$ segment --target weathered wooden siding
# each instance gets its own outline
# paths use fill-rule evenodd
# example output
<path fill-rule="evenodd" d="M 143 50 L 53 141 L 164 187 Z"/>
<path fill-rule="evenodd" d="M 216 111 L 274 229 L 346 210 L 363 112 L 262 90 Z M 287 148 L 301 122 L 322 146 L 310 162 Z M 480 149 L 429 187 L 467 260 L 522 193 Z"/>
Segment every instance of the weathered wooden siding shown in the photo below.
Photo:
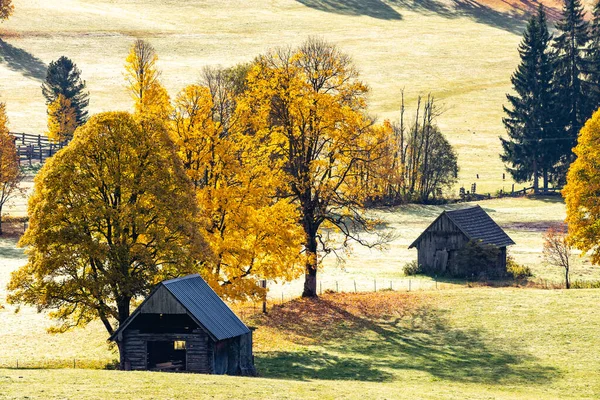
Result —
<path fill-rule="evenodd" d="M 163 285 L 156 290 L 152 296 L 147 299 L 140 309 L 140 313 L 165 314 L 187 314 L 186 310 L 168 290 Z"/>
<path fill-rule="evenodd" d="M 186 370 L 195 372 L 206 373 L 212 373 L 213 358 L 212 349 L 212 341 L 204 331 L 198 329 L 189 334 L 168 334 L 140 333 L 140 331 L 131 329 L 124 332 L 123 337 L 123 348 L 126 365 L 132 370 L 146 370 L 148 367 L 147 341 L 186 341 Z"/>
<path fill-rule="evenodd" d="M 468 239 L 445 214 L 440 217 L 436 220 L 428 230 L 423 233 L 417 246 L 418 250 L 418 263 L 423 266 L 425 273 L 444 273 L 445 264 L 442 266 L 435 264 L 440 264 L 439 259 L 444 256 L 440 251 L 448 251 L 449 253 L 445 255 L 445 260 L 451 259 L 451 251 L 459 249 L 465 246 L 468 241 Z M 438 261 L 436 263 L 436 252 Z"/>

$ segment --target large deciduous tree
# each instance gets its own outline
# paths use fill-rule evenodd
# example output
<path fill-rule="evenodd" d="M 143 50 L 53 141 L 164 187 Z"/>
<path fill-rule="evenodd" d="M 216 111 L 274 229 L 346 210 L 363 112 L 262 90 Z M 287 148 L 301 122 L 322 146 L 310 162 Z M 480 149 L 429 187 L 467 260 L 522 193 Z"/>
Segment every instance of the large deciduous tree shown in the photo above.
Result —
<path fill-rule="evenodd" d="M 156 64 L 158 57 L 154 48 L 149 42 L 139 39 L 134 42 L 126 59 L 125 70 L 125 77 L 129 84 L 129 90 L 135 102 L 135 111 L 137 115 L 145 115 L 164 120 L 168 118 L 171 111 L 170 100 L 167 92 L 160 82 L 160 72 L 157 68 Z"/>
<path fill-rule="evenodd" d="M 63 55 L 57 60 L 51 62 L 48 67 L 46 78 L 42 85 L 42 92 L 48 105 L 55 103 L 60 94 L 68 99 L 75 111 L 77 127 L 84 124 L 88 117 L 87 108 L 89 104 L 89 93 L 85 91 L 86 86 L 86 82 L 81 79 L 81 72 L 73 62 L 73 61 Z"/>
<path fill-rule="evenodd" d="M 364 245 L 374 245 L 381 241 L 367 242 L 360 233 L 373 228 L 373 223 L 364 216 L 362 205 L 365 195 L 363 188 L 355 184 L 358 163 L 370 160 L 369 152 L 375 152 L 380 143 L 372 140 L 373 121 L 365 115 L 367 87 L 357 79 L 357 73 L 349 57 L 334 46 L 319 39 L 311 38 L 296 50 L 282 49 L 259 58 L 247 77 L 248 88 L 244 94 L 241 106 L 247 110 L 247 118 L 254 131 L 279 143 L 279 150 L 272 156 L 282 158 L 287 182 L 286 196 L 298 206 L 300 223 L 304 231 L 304 248 L 306 255 L 304 297 L 317 296 L 318 249 L 328 252 L 332 250 L 325 239 L 326 235 L 325 226 L 340 233 L 344 244 L 353 239 Z"/>
<path fill-rule="evenodd" d="M 596 264 L 600 263 L 600 200 L 600 111 L 597 111 L 586 123 L 579 135 L 577 146 L 573 149 L 577 159 L 570 166 L 567 177 L 567 183 L 563 191 L 567 208 L 568 239 L 570 244 L 574 247 L 590 254 L 592 262 Z"/>
<path fill-rule="evenodd" d="M 152 287 L 162 280 L 200 271 L 209 254 L 198 224 L 198 210 L 193 189 L 164 127 L 151 121 L 137 122 L 129 113 L 110 112 L 97 115 L 77 130 L 70 145 L 49 159 L 35 179 L 34 191 L 29 202 L 30 225 L 19 243 L 27 248 L 28 264 L 11 274 L 9 302 L 36 306 L 40 310 L 51 310 L 50 315 L 61 323 L 54 330 L 63 331 L 99 318 L 110 334 L 130 315 L 131 300 L 148 294 Z"/>
<path fill-rule="evenodd" d="M 543 177 L 543 188 L 547 191 L 550 174 L 561 153 L 556 150 L 558 142 L 555 140 L 558 134 L 555 124 L 556 97 L 552 83 L 552 54 L 550 48 L 551 37 L 548 31 L 544 8 L 540 5 L 537 15 L 530 19 L 519 48 L 521 63 L 510 79 L 516 94 L 506 94 L 511 107 L 503 107 L 507 117 L 502 119 L 508 134 L 508 139 L 500 138 L 503 148 L 502 161 L 507 164 L 507 170 L 517 182 L 524 182 L 532 179 L 535 193 L 539 192 L 539 180 Z"/>
<path fill-rule="evenodd" d="M 14 137 L 10 135 L 8 128 L 8 119 L 4 103 L 0 103 L 0 234 L 2 234 L 2 212 L 5 204 L 16 196 L 21 194 L 19 184 L 22 179 L 22 175 L 20 171 L 18 157 Z"/>
<path fill-rule="evenodd" d="M 283 159 L 271 157 L 277 149 L 268 131 L 254 132 L 247 130 L 236 110 L 235 94 L 239 89 L 239 81 L 231 71 L 211 68 L 204 71 L 202 84 L 185 87 L 176 98 L 172 134 L 187 173 L 195 185 L 198 200 L 205 222 L 202 230 L 214 254 L 213 262 L 207 265 L 206 277 L 214 288 L 222 295 L 232 299 L 240 299 L 265 295 L 259 283 L 260 279 L 287 280 L 298 277 L 302 271 L 300 257 L 302 236 L 295 205 L 288 199 L 283 199 L 277 196 L 285 183 L 285 173 L 281 170 Z"/>

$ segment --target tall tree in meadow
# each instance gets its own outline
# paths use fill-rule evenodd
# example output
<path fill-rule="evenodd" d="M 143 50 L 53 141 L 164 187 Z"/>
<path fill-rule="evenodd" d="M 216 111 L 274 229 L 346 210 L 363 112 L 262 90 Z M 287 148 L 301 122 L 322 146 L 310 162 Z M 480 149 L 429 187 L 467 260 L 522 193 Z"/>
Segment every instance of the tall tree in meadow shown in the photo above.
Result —
<path fill-rule="evenodd" d="M 536 15 L 530 19 L 519 48 L 521 62 L 511 79 L 516 94 L 506 94 L 511 106 L 503 108 L 506 116 L 503 120 L 508 135 L 508 139 L 500 138 L 503 149 L 502 160 L 507 166 L 507 170 L 517 182 L 533 180 L 534 192 L 539 192 L 539 179 L 543 177 L 543 187 L 545 191 L 548 187 L 549 175 L 559 155 L 556 149 L 554 112 L 556 97 L 552 84 L 552 54 L 550 48 L 551 37 L 548 31 L 545 13 L 541 4 Z"/>
<path fill-rule="evenodd" d="M 71 140 L 74 132 L 77 127 L 76 116 L 76 111 L 70 100 L 65 97 L 60 93 L 57 98 L 48 106 L 48 129 L 47 136 L 52 140 L 56 142 L 63 142 Z"/>
<path fill-rule="evenodd" d="M 132 300 L 148 295 L 151 289 L 162 280 L 202 271 L 202 265 L 210 256 L 198 225 L 198 209 L 192 186 L 184 171 L 165 128 L 159 124 L 142 124 L 126 112 L 110 112 L 96 115 L 77 131 L 70 145 L 48 160 L 36 177 L 34 189 L 28 208 L 30 224 L 19 244 L 27 247 L 28 263 L 13 273 L 8 287 L 10 291 L 8 302 L 34 305 L 40 310 L 51 310 L 50 315 L 61 324 L 52 329 L 61 332 L 99 318 L 110 335 L 129 315 Z"/>
<path fill-rule="evenodd" d="M 381 244 L 380 239 L 370 243 L 360 233 L 374 231 L 374 221 L 367 218 L 362 207 L 365 191 L 355 183 L 356 166 L 359 161 L 369 161 L 369 152 L 374 152 L 380 143 L 372 140 L 373 121 L 365 115 L 367 88 L 359 79 L 350 58 L 336 47 L 319 39 L 311 38 L 295 50 L 282 49 L 259 58 L 247 77 L 248 87 L 241 102 L 254 131 L 268 136 L 278 144 L 278 151 L 273 157 L 281 157 L 286 175 L 287 187 L 283 195 L 295 203 L 299 212 L 299 220 L 304 233 L 304 250 L 306 255 L 304 297 L 315 297 L 317 293 L 317 272 L 319 264 L 318 251 L 329 252 L 334 250 L 326 240 L 330 232 L 338 232 L 344 245 L 353 240 L 364 245 Z"/>
<path fill-rule="evenodd" d="M 186 171 L 194 184 L 204 223 L 200 228 L 214 255 L 213 260 L 205 266 L 205 278 L 220 295 L 233 299 L 255 298 L 266 295 L 260 285 L 260 279 L 277 280 L 290 280 L 302 274 L 302 230 L 297 223 L 299 217 L 295 206 L 290 199 L 281 198 L 279 194 L 285 187 L 285 174 L 282 169 L 283 160 L 279 157 L 273 157 L 275 146 L 267 131 L 255 132 L 249 131 L 236 108 L 235 94 L 239 89 L 240 80 L 229 70 L 211 68 L 204 70 L 202 84 L 189 85 L 179 93 L 175 100 L 175 110 L 172 122 L 172 135 Z"/>
<path fill-rule="evenodd" d="M 573 149 L 577 159 L 570 165 L 567 177 L 567 183 L 563 191 L 567 209 L 568 239 L 569 244 L 578 249 L 590 253 L 591 260 L 595 265 L 600 263 L 600 213 L 600 204 L 598 194 L 600 190 L 600 111 L 596 111 L 590 120 L 588 120 L 580 132 L 577 146 Z"/>
<path fill-rule="evenodd" d="M 14 6 L 12 4 L 12 0 L 0 0 L 0 21 L 3 21 L 7 19 L 12 15 L 14 10 Z"/>
<path fill-rule="evenodd" d="M 170 100 L 167 92 L 159 80 L 160 72 L 157 68 L 158 55 L 152 45 L 146 41 L 139 39 L 134 42 L 126 59 L 125 70 L 125 77 L 129 84 L 129 90 L 135 102 L 135 113 L 139 116 L 144 115 L 158 118 L 162 120 L 166 120 L 171 112 Z"/>
<path fill-rule="evenodd" d="M 16 196 L 21 194 L 19 184 L 22 179 L 22 175 L 20 171 L 17 152 L 13 136 L 9 134 L 8 125 L 8 120 L 4 103 L 0 103 L 0 234 L 2 234 L 2 211 L 5 204 Z"/>
<path fill-rule="evenodd" d="M 565 0 L 562 12 L 562 17 L 556 24 L 556 34 L 553 45 L 555 50 L 554 83 L 559 105 L 556 109 L 557 116 L 556 125 L 563 130 L 564 140 L 557 140 L 556 144 L 562 153 L 561 166 L 558 171 L 562 181 L 568 167 L 574 158 L 572 150 L 576 143 L 578 133 L 585 122 L 591 115 L 593 106 L 589 100 L 590 88 L 585 76 L 590 67 L 586 55 L 586 47 L 589 41 L 589 25 L 585 18 L 585 10 L 580 0 Z"/>
<path fill-rule="evenodd" d="M 47 72 L 46 78 L 42 85 L 42 92 L 48 105 L 55 102 L 60 94 L 69 101 L 75 111 L 76 119 L 76 125 L 79 126 L 85 123 L 88 117 L 87 108 L 89 104 L 89 93 L 85 91 L 86 86 L 86 82 L 81 79 L 81 72 L 69 57 L 61 56 L 58 60 L 50 62 Z"/>

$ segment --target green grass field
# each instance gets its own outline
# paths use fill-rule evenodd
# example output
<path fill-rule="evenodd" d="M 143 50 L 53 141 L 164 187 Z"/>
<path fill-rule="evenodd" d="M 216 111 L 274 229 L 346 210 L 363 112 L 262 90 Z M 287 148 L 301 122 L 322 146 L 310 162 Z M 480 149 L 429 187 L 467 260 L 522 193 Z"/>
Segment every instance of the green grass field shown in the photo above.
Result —
<path fill-rule="evenodd" d="M 593 399 L 600 396 L 599 360 L 594 350 L 599 344 L 600 316 L 591 305 L 600 302 L 600 290 L 549 291 L 539 290 L 478 288 L 406 293 L 389 292 L 374 294 L 326 295 L 317 301 L 296 301 L 274 309 L 267 317 L 255 319 L 255 356 L 260 378 L 219 377 L 196 375 L 66 369 L 0 369 L 0 399 L 76 399 L 234 398 L 381 399 Z"/>

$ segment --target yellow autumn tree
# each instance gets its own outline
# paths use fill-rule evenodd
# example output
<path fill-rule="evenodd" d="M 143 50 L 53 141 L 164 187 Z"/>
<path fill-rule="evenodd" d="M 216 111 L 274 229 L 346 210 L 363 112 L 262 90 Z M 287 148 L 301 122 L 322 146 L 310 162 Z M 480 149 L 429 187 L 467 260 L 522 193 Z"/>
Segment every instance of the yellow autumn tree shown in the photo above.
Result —
<path fill-rule="evenodd" d="M 77 127 L 76 111 L 70 100 L 60 93 L 54 101 L 48 105 L 48 129 L 47 136 L 52 140 L 56 142 L 63 142 L 71 140 L 74 132 Z"/>
<path fill-rule="evenodd" d="M 272 138 L 277 147 L 273 149 L 273 157 L 281 160 L 286 182 L 286 198 L 294 202 L 300 214 L 299 223 L 304 232 L 303 245 L 306 256 L 303 297 L 317 296 L 317 271 L 319 264 L 318 252 L 328 253 L 336 250 L 327 239 L 331 232 L 336 232 L 344 249 L 350 240 L 369 246 L 381 245 L 387 238 L 377 237 L 372 241 L 365 239 L 364 232 L 375 233 L 376 221 L 366 217 L 362 207 L 365 196 L 364 187 L 355 184 L 358 163 L 368 163 L 381 144 L 374 138 L 373 120 L 366 115 L 366 101 L 367 87 L 360 81 L 350 58 L 333 45 L 316 38 L 310 38 L 296 50 L 281 49 L 259 58 L 248 75 L 247 90 L 240 101 L 239 109 L 258 135 Z"/>
<path fill-rule="evenodd" d="M 0 21 L 3 21 L 7 19 L 12 15 L 14 11 L 14 7 L 12 3 L 12 0 L 0 0 Z"/>
<path fill-rule="evenodd" d="M 578 137 L 578 144 L 573 150 L 577 158 L 570 166 L 567 176 L 567 183 L 562 192 L 567 206 L 568 241 L 574 247 L 590 254 L 592 262 L 596 264 L 600 263 L 600 204 L 599 198 L 600 188 L 600 111 L 596 111 L 581 130 Z"/>
<path fill-rule="evenodd" d="M 209 271 L 205 276 L 211 285 L 223 296 L 233 299 L 241 299 L 261 296 L 265 294 L 259 283 L 260 279 L 279 280 L 289 280 L 298 277 L 302 271 L 300 254 L 301 250 L 302 235 L 297 223 L 298 217 L 295 206 L 288 200 L 278 196 L 284 182 L 281 160 L 272 157 L 276 144 L 266 131 L 258 133 L 248 131 L 237 114 L 234 97 L 235 82 L 228 78 L 227 70 L 205 70 L 204 85 L 192 85 L 183 89 L 176 98 L 172 134 L 185 168 L 196 188 L 197 198 L 204 220 L 202 231 L 207 240 L 214 255 Z"/>
<path fill-rule="evenodd" d="M 195 272 L 202 272 L 203 264 L 211 257 L 198 223 L 198 209 L 192 185 L 183 168 L 165 128 L 159 125 L 141 124 L 126 112 L 109 112 L 96 115 L 77 131 L 70 145 L 48 160 L 36 177 L 34 191 L 29 201 L 30 225 L 18 245 L 26 247 L 29 263 L 13 273 L 10 280 L 8 302 L 36 306 L 38 310 L 51 310 L 50 316 L 58 320 L 59 324 L 54 330 L 63 331 L 99 318 L 110 334 L 130 315 L 131 301 L 146 296 L 159 281 Z"/>
<path fill-rule="evenodd" d="M 169 116 L 171 112 L 170 98 L 166 90 L 159 81 L 160 73 L 156 65 L 158 58 L 156 52 L 152 45 L 144 40 L 139 39 L 134 42 L 126 59 L 125 70 L 125 77 L 129 84 L 128 88 L 135 102 L 135 111 L 138 116 L 144 115 L 147 117 L 156 117 L 162 120 L 166 120 Z"/>
<path fill-rule="evenodd" d="M 0 103 L 0 234 L 2 234 L 2 214 L 5 204 L 22 193 L 19 184 L 22 179 L 22 175 L 20 171 L 18 157 L 14 137 L 10 135 L 8 127 L 8 118 L 6 112 L 6 107 L 4 103 Z"/>

